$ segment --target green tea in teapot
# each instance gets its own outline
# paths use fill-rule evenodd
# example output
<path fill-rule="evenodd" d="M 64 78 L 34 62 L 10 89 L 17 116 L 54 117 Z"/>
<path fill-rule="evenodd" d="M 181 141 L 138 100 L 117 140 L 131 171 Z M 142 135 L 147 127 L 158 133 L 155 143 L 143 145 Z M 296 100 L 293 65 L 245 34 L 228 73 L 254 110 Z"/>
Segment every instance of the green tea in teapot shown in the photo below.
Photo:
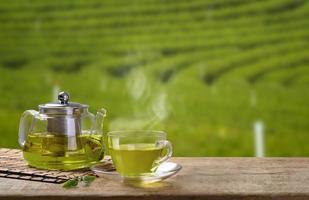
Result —
<path fill-rule="evenodd" d="M 100 161 L 103 157 L 104 153 L 104 149 L 102 147 L 103 143 L 103 139 L 102 135 L 96 134 L 87 134 L 87 133 L 72 137 L 65 135 L 61 135 L 53 133 L 29 133 L 27 137 L 23 152 L 25 158 L 28 162 L 30 166 L 47 169 L 54 170 L 69 170 L 88 167 L 93 164 Z"/>
<path fill-rule="evenodd" d="M 27 110 L 22 113 L 19 126 L 18 141 L 23 151 L 24 158 L 30 166 L 50 170 L 73 170 L 88 167 L 100 161 L 103 157 L 104 152 L 103 137 L 103 120 L 106 115 L 106 109 L 100 108 L 96 114 L 89 112 L 88 105 L 69 101 L 70 97 L 67 92 L 63 91 L 58 94 L 58 102 L 51 102 L 38 105 L 39 111 L 33 110 Z"/>

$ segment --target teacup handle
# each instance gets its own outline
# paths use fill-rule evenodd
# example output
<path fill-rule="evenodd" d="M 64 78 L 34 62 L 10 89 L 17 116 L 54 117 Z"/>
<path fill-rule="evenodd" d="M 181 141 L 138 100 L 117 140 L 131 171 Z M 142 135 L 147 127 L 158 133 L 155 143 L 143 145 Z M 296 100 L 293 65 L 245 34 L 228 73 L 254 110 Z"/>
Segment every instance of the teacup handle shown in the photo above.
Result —
<path fill-rule="evenodd" d="M 160 159 L 156 161 L 156 164 L 160 164 L 168 160 L 172 157 L 173 152 L 173 148 L 171 143 L 167 140 L 164 140 L 159 142 L 160 143 L 164 146 L 162 147 L 167 149 L 167 152 L 165 156 L 164 156 Z"/>

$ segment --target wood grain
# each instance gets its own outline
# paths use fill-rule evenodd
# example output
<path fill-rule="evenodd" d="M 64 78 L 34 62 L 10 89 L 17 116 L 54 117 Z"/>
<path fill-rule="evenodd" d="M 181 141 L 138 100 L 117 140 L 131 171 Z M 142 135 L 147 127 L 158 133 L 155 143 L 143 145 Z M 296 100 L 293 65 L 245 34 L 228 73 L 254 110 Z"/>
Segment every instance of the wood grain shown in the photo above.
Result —
<path fill-rule="evenodd" d="M 64 189 L 59 185 L 53 184 L 10 179 L 0 178 L 0 199 L 85 199 L 89 200 L 96 199 L 134 199 L 138 198 L 143 199 L 203 199 L 216 200 L 227 199 L 231 200 L 236 199 L 262 200 L 267 199 L 289 199 L 305 200 L 309 199 L 309 158 L 174 158 L 173 161 L 181 164 L 183 168 L 177 175 L 159 184 L 146 188 L 139 188 L 127 185 L 121 181 L 118 177 L 113 176 L 109 176 L 98 178 L 90 187 L 82 187 L 74 189 Z"/>

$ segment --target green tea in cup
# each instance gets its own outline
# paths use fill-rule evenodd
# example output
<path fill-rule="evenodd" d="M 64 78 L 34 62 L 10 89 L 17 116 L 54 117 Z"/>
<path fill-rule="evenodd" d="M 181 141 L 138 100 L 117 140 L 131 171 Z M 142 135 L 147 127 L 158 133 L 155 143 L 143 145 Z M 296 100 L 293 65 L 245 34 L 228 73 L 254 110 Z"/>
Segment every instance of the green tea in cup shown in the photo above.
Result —
<path fill-rule="evenodd" d="M 116 131 L 108 133 L 108 145 L 109 151 L 117 171 L 121 176 L 125 177 L 146 176 L 151 173 L 155 172 L 156 168 L 163 162 L 168 160 L 172 154 L 172 147 L 169 141 L 166 140 L 166 135 L 164 132 L 156 131 Z M 167 151 L 166 155 L 163 154 L 165 147 Z"/>

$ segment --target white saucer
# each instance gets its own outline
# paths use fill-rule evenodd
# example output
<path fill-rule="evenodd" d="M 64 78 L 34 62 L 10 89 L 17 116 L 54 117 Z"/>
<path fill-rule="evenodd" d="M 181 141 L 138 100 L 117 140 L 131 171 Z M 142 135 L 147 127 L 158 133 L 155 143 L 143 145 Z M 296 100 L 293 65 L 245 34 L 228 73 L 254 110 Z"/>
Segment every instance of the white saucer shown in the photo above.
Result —
<path fill-rule="evenodd" d="M 161 181 L 170 177 L 177 173 L 177 172 L 181 170 L 182 166 L 180 164 L 172 162 L 165 162 L 161 164 L 160 164 L 154 173 L 146 173 L 148 174 L 142 176 L 126 177 L 122 177 L 124 181 L 129 183 L 133 182 L 150 183 Z M 94 165 L 96 166 L 91 167 L 91 170 L 97 174 L 98 176 L 108 178 L 113 178 L 118 179 L 120 178 L 119 174 L 115 171 L 107 171 L 99 165 Z"/>

